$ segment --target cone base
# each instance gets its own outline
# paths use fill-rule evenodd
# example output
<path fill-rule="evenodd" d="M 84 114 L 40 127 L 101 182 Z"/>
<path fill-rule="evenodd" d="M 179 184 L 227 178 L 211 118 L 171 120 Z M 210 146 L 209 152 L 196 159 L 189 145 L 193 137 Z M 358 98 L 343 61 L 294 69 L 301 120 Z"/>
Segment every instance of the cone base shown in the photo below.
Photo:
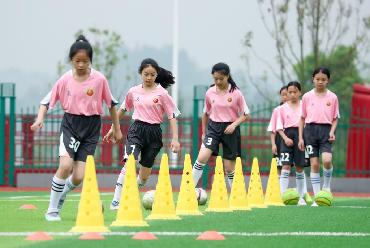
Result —
<path fill-rule="evenodd" d="M 285 204 L 281 202 L 266 202 L 265 205 L 268 206 L 285 206 Z"/>
<path fill-rule="evenodd" d="M 103 226 L 75 226 L 68 232 L 76 232 L 80 233 L 87 232 L 110 232 L 110 231 L 107 227 Z"/>
<path fill-rule="evenodd" d="M 147 222 L 145 221 L 122 221 L 116 220 L 115 222 L 114 220 L 110 226 L 116 227 L 127 226 L 132 227 L 149 226 Z"/>
<path fill-rule="evenodd" d="M 231 212 L 233 211 L 229 208 L 208 208 L 204 211 L 209 212 Z"/>
<path fill-rule="evenodd" d="M 242 210 L 243 211 L 245 210 L 248 211 L 252 209 L 248 206 L 247 207 L 243 206 L 230 206 L 230 210 L 231 209 L 234 211 Z"/>
<path fill-rule="evenodd" d="M 267 208 L 268 206 L 264 204 L 253 204 L 255 205 L 251 204 L 248 206 L 251 208 Z"/>
<path fill-rule="evenodd" d="M 149 215 L 146 219 L 147 220 L 180 220 L 182 219 L 178 216 L 174 214 L 153 214 Z"/>
<path fill-rule="evenodd" d="M 190 211 L 182 210 L 178 210 L 177 212 L 176 210 L 176 215 L 184 215 L 197 216 L 204 215 L 199 211 Z"/>

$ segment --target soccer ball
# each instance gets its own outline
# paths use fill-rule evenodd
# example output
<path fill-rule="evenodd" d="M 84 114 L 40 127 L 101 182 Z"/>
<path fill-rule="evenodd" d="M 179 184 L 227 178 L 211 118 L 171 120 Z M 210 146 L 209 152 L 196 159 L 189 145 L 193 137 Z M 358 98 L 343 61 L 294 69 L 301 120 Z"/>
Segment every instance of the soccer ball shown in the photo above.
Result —
<path fill-rule="evenodd" d="M 197 200 L 198 201 L 198 205 L 205 205 L 207 201 L 207 194 L 205 190 L 201 188 L 195 188 Z"/>
<path fill-rule="evenodd" d="M 293 190 L 288 190 L 282 194 L 282 199 L 285 205 L 297 205 L 297 204 L 299 200 L 299 195 L 297 191 L 292 189 Z"/>
<path fill-rule="evenodd" d="M 321 190 L 315 197 L 315 202 L 320 206 L 331 206 L 333 201 L 333 196 L 329 191 Z"/>
<path fill-rule="evenodd" d="M 155 190 L 149 190 L 151 191 L 147 191 L 143 196 L 142 201 L 143 206 L 145 209 L 150 210 L 152 209 L 153 201 L 154 203 Z"/>

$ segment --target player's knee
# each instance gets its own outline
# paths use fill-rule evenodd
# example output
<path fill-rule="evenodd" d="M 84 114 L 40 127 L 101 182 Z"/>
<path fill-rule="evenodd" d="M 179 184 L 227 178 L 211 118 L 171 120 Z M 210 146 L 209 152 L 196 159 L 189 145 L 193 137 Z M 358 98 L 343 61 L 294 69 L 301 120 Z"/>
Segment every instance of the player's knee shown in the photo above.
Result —
<path fill-rule="evenodd" d="M 330 169 L 332 167 L 332 163 L 331 158 L 325 158 L 327 159 L 323 159 L 323 165 L 326 169 Z"/>
<path fill-rule="evenodd" d="M 290 171 L 291 167 L 290 165 L 283 165 L 282 168 L 284 170 Z"/>

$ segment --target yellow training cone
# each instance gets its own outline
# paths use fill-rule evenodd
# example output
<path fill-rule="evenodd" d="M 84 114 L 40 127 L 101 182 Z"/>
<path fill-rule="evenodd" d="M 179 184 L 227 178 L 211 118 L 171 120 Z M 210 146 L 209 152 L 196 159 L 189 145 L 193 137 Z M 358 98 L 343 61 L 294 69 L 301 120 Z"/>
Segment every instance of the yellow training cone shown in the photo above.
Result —
<path fill-rule="evenodd" d="M 168 157 L 166 153 L 162 155 L 158 180 L 156 187 L 155 195 L 151 214 L 145 219 L 149 220 L 160 219 L 173 220 L 177 220 L 181 218 L 176 215 L 175 207 L 173 199 L 172 187 L 169 174 Z"/>
<path fill-rule="evenodd" d="M 191 155 L 187 154 L 185 156 L 184 167 L 181 181 L 180 190 L 177 202 L 176 210 L 176 214 L 181 215 L 202 215 L 198 208 L 198 204 L 195 189 L 194 183 L 192 175 L 192 168 L 190 156 Z"/>
<path fill-rule="evenodd" d="M 136 172 L 135 160 L 133 155 L 131 154 L 128 159 L 126 166 L 126 173 L 124 181 L 123 189 L 121 195 L 121 202 L 117 213 L 116 220 L 112 222 L 111 226 L 148 226 L 147 222 L 143 218 L 142 209 L 139 192 L 137 181 Z"/>
<path fill-rule="evenodd" d="M 229 204 L 227 191 L 225 181 L 223 168 L 222 159 L 219 155 L 216 160 L 216 166 L 213 180 L 210 199 L 208 207 L 205 211 L 216 212 L 226 212 L 233 211 L 229 208 Z"/>
<path fill-rule="evenodd" d="M 250 207 L 265 208 L 266 206 L 264 203 L 264 198 L 261 180 L 259 171 L 259 167 L 257 158 L 254 158 L 253 160 L 248 191 L 248 202 Z"/>
<path fill-rule="evenodd" d="M 233 210 L 250 210 L 250 206 L 249 208 L 248 203 L 247 195 L 242 168 L 242 163 L 240 158 L 239 156 L 236 160 L 235 169 L 235 173 L 231 190 L 229 201 L 230 208 Z"/>
<path fill-rule="evenodd" d="M 109 232 L 109 230 L 104 224 L 104 217 L 102 211 L 102 202 L 101 204 L 99 193 L 96 176 L 95 165 L 93 156 L 89 155 L 87 158 L 85 168 L 85 174 L 83 182 L 82 190 L 77 214 L 76 225 L 69 232 Z"/>
<path fill-rule="evenodd" d="M 277 162 L 276 158 L 273 158 L 271 163 L 271 167 L 265 196 L 265 205 L 276 206 L 284 206 L 284 204 L 282 200 L 280 191 L 280 187 L 277 170 Z"/>

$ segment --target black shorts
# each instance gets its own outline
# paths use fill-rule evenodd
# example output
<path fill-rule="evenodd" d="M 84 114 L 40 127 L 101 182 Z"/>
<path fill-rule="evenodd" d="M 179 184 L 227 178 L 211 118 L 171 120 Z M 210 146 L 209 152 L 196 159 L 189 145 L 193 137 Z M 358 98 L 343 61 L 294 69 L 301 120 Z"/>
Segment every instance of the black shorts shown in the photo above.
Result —
<path fill-rule="evenodd" d="M 213 151 L 213 155 L 218 155 L 219 145 L 221 143 L 223 147 L 223 159 L 234 160 L 241 155 L 241 145 L 240 126 L 236 127 L 232 134 L 225 134 L 224 132 L 227 126 L 231 124 L 231 122 L 216 122 L 209 120 L 207 127 L 206 133 L 202 145 L 203 146 Z"/>
<path fill-rule="evenodd" d="M 275 142 L 277 149 L 277 154 L 272 154 L 273 158 L 277 158 L 277 165 L 278 169 L 281 169 L 282 165 L 280 159 L 281 143 L 283 142 L 281 137 L 279 133 L 277 131 L 275 137 Z"/>
<path fill-rule="evenodd" d="M 162 132 L 160 124 L 151 124 L 141 121 L 135 120 L 133 124 L 129 127 L 128 131 L 127 138 L 124 148 L 124 156 L 123 160 L 126 161 L 129 155 L 133 154 L 136 160 L 140 160 L 139 162 L 143 167 L 151 168 L 154 164 L 155 159 L 159 152 L 163 146 L 162 139 Z"/>
<path fill-rule="evenodd" d="M 71 157 L 75 161 L 80 161 L 85 162 L 88 155 L 94 155 L 96 147 L 100 137 L 101 119 L 99 115 L 89 116 L 77 115 L 65 113 L 63 117 L 60 130 L 61 134 L 60 139 L 59 156 L 67 156 Z"/>
<path fill-rule="evenodd" d="M 298 133 L 298 128 L 296 127 L 292 127 L 284 130 L 285 135 L 293 141 L 293 146 L 290 147 L 286 145 L 284 141 L 281 142 L 281 147 L 280 158 L 282 165 L 292 165 L 290 166 L 297 165 L 302 167 L 306 166 L 305 153 L 305 152 L 300 150 L 298 147 L 299 136 Z"/>
<path fill-rule="evenodd" d="M 303 134 L 304 136 L 305 147 L 308 154 L 310 158 L 315 157 L 319 157 L 320 154 L 324 152 L 331 153 L 332 153 L 332 145 L 329 141 L 329 135 L 331 127 L 331 125 L 329 124 L 321 124 L 309 123 L 305 125 Z"/>

